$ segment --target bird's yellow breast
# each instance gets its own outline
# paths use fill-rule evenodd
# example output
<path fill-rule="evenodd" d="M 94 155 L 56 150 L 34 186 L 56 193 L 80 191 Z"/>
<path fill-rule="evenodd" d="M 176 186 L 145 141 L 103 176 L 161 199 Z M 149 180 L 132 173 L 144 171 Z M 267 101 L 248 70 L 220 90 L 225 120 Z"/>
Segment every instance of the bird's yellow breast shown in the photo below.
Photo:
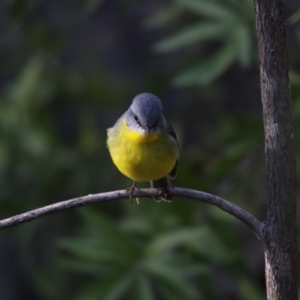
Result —
<path fill-rule="evenodd" d="M 124 175 L 136 181 L 149 181 L 159 179 L 169 174 L 173 168 L 178 158 L 178 152 L 175 140 L 169 136 L 167 132 L 163 132 L 146 135 L 136 131 L 134 132 L 129 129 L 124 121 L 107 130 L 108 132 L 108 138 L 107 143 L 113 162 Z"/>

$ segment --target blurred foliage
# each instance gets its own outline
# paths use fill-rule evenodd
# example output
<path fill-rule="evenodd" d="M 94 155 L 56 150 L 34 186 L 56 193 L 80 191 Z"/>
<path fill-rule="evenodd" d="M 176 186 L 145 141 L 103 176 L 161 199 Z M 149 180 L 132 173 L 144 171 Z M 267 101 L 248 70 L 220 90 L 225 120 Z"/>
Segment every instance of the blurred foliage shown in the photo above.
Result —
<path fill-rule="evenodd" d="M 194 15 L 195 19 L 192 23 L 190 22 L 171 36 L 160 41 L 154 48 L 158 53 L 162 52 L 179 51 L 184 47 L 190 47 L 195 46 L 194 56 L 192 60 L 189 56 L 189 63 L 190 67 L 186 70 L 181 70 L 179 74 L 174 78 L 173 83 L 177 86 L 187 86 L 197 84 L 210 84 L 226 71 L 231 65 L 237 61 L 244 67 L 249 67 L 256 57 L 255 47 L 254 16 L 253 1 L 249 0 L 238 1 L 226 0 L 217 0 L 213 1 L 209 0 L 172 0 L 170 4 L 163 12 L 159 12 L 148 22 L 148 26 L 155 27 L 166 25 L 166 23 L 178 21 L 186 11 Z"/>
<path fill-rule="evenodd" d="M 0 3 L 0 87 L 0 214 L 2 218 L 38 207 L 81 195 L 128 187 L 131 182 L 120 174 L 112 164 L 106 146 L 106 128 L 112 125 L 137 93 L 147 91 L 157 94 L 164 103 L 166 117 L 173 123 L 180 140 L 180 153 L 179 174 L 174 184 L 215 193 L 245 208 L 260 219 L 264 218 L 265 197 L 263 135 L 263 127 L 259 97 L 259 75 L 255 37 L 254 12 L 252 0 L 182 0 L 152 1 L 143 7 L 132 1 L 106 1 L 102 0 L 76 1 L 21 1 L 5 0 Z M 77 299 L 146 299 L 264 299 L 263 258 L 261 245 L 248 230 L 229 215 L 214 207 L 186 199 L 176 199 L 170 204 L 141 199 L 141 205 L 131 204 L 129 200 L 103 204 L 56 214 L 17 228 L 0 232 L 0 283 L 0 299 Z M 300 147 L 300 63 L 299 59 L 300 33 L 296 10 L 291 12 L 293 22 L 288 28 L 291 69 L 291 89 L 294 108 L 296 143 Z"/>

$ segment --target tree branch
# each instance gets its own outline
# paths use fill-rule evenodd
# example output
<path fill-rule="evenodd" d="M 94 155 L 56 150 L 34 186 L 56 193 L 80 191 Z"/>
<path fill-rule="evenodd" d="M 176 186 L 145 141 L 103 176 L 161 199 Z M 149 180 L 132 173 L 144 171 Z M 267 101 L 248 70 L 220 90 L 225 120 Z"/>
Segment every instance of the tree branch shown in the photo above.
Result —
<path fill-rule="evenodd" d="M 91 194 L 86 196 L 75 198 L 39 208 L 5 219 L 0 221 L 0 230 L 11 227 L 17 226 L 23 223 L 31 221 L 53 213 L 81 206 L 83 206 L 95 203 L 100 203 L 115 200 L 119 200 L 129 198 L 129 193 L 123 190 L 109 192 L 96 194 Z M 260 240 L 262 237 L 262 232 L 264 225 L 249 213 L 237 206 L 218 196 L 199 191 L 176 187 L 167 189 L 169 195 L 185 197 L 208 203 L 218 207 L 234 216 L 246 224 Z M 134 198 L 143 198 L 148 197 L 152 198 L 160 194 L 160 189 L 140 189 L 142 190 L 133 191 L 132 196 Z"/>

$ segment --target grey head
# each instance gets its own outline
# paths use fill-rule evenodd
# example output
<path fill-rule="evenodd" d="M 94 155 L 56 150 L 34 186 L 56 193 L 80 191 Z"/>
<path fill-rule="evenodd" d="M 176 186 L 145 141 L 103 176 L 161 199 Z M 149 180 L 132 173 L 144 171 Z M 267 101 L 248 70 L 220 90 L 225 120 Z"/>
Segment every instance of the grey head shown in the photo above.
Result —
<path fill-rule="evenodd" d="M 138 131 L 144 134 L 148 135 L 148 134 L 160 131 L 163 128 L 164 124 L 162 113 L 162 109 L 163 107 L 161 102 L 159 98 L 154 95 L 150 93 L 143 93 L 136 96 L 127 112 L 127 116 L 126 121 L 128 126 L 133 130 Z"/>

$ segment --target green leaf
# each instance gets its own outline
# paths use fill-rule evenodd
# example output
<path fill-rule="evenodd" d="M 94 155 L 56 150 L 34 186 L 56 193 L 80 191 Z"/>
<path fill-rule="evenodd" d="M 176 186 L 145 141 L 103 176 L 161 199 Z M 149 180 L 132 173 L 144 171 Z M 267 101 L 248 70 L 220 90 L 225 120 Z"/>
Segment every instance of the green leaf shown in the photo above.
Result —
<path fill-rule="evenodd" d="M 180 229 L 180 228 L 173 232 L 162 233 L 162 234 L 157 236 L 152 243 L 148 246 L 147 251 L 148 255 L 157 255 L 162 253 L 163 252 L 169 251 L 181 245 L 185 245 L 195 240 L 199 239 L 199 238 L 202 234 L 203 230 L 205 230 L 204 226 L 201 228 L 186 228 Z"/>
<path fill-rule="evenodd" d="M 182 47 L 189 45 L 193 43 L 201 42 L 214 39 L 218 37 L 222 37 L 226 31 L 226 27 L 224 27 L 224 24 L 218 23 L 210 23 L 199 23 L 195 25 L 182 30 L 179 32 L 168 38 L 163 39 L 163 40 L 155 45 L 154 50 L 158 52 L 166 52 L 176 50 Z"/>
<path fill-rule="evenodd" d="M 194 13 L 196 13 L 202 16 L 217 19 L 228 22 L 231 22 L 237 18 L 237 15 L 231 10 L 219 2 L 217 3 L 210 0 L 207 1 L 203 0 L 200 1 L 196 0 L 175 0 L 176 2 L 180 4 L 187 9 L 191 10 Z"/>
<path fill-rule="evenodd" d="M 133 217 L 129 217 L 124 219 L 122 222 L 122 227 L 127 233 L 131 235 L 135 235 L 152 236 L 155 231 L 155 229 L 151 221 L 143 216 L 141 211 L 140 214 Z"/>
<path fill-rule="evenodd" d="M 43 63 L 41 59 L 36 58 L 31 60 L 25 67 L 22 71 L 21 74 L 12 90 L 11 95 L 12 99 L 16 102 L 21 109 L 27 108 L 31 106 L 33 102 L 36 102 L 38 94 L 37 91 L 39 91 L 42 78 Z"/>
<path fill-rule="evenodd" d="M 126 253 L 129 255 L 140 256 L 140 249 L 133 238 L 126 232 L 122 230 L 118 227 L 109 219 L 102 214 L 89 208 L 85 208 L 78 211 L 78 212 L 83 219 L 83 221 L 88 230 L 93 233 L 93 235 L 104 240 L 108 244 L 117 248 L 122 249 L 122 253 Z"/>
<path fill-rule="evenodd" d="M 64 249 L 70 251 L 74 255 L 81 259 L 89 261 L 93 261 L 96 263 L 115 264 L 124 265 L 128 265 L 135 257 L 134 255 L 130 256 L 126 253 L 120 252 L 120 248 L 113 247 L 109 244 L 105 244 L 93 242 L 89 238 L 81 239 L 77 238 L 75 239 L 63 240 L 59 242 L 59 246 Z"/>
<path fill-rule="evenodd" d="M 234 29 L 233 34 L 235 37 L 235 42 L 237 50 L 237 54 L 240 62 L 243 67 L 248 67 L 251 63 L 251 54 L 253 53 L 252 40 L 250 33 L 248 29 L 245 25 L 240 25 Z"/>
<path fill-rule="evenodd" d="M 224 264 L 228 264 L 241 258 L 237 253 L 237 251 L 229 251 L 229 247 L 224 243 L 218 235 L 217 231 L 211 229 L 211 228 L 207 226 L 203 228 L 205 228 L 198 237 L 198 238 L 193 240 L 190 244 L 190 248 L 196 253 L 202 257 L 206 257 L 206 261 L 211 261 L 215 263 Z"/>
<path fill-rule="evenodd" d="M 79 213 L 86 219 L 85 226 L 88 226 L 89 230 L 84 229 L 83 236 L 70 239 L 64 239 L 59 242 L 60 247 L 67 250 L 80 260 L 92 261 L 95 263 L 100 264 L 105 266 L 110 265 L 128 266 L 137 260 L 141 255 L 140 249 L 135 243 L 133 239 L 127 234 L 118 228 L 108 219 L 97 213 L 93 212 L 90 210 L 84 210 L 84 212 Z"/>
<path fill-rule="evenodd" d="M 63 257 L 65 258 L 60 258 L 57 260 L 57 264 L 59 267 L 75 273 L 81 274 L 92 275 L 105 275 L 110 274 L 114 271 L 116 270 L 116 266 L 111 265 L 107 265 L 96 263 L 93 261 L 84 260 L 80 260 L 76 257 L 77 258 L 69 258 Z"/>
<path fill-rule="evenodd" d="M 105 1 L 103 0 L 87 0 L 89 1 L 85 1 L 85 3 L 84 10 L 86 14 L 91 14 Z"/>
<path fill-rule="evenodd" d="M 289 17 L 288 22 L 290 24 L 294 24 L 300 20 L 300 9 L 298 10 L 293 14 Z"/>
<path fill-rule="evenodd" d="M 182 9 L 180 6 L 176 5 L 170 5 L 168 8 L 161 10 L 148 19 L 145 23 L 145 27 L 150 29 L 155 28 L 157 28 L 163 26 L 177 17 L 182 13 Z"/>
<path fill-rule="evenodd" d="M 88 284 L 73 298 L 76 300 L 99 300 L 97 299 L 105 300 L 109 300 L 126 299 L 125 294 L 132 284 L 135 278 L 135 274 L 130 270 L 125 270 L 106 278 L 99 280 L 99 279 L 95 282 Z"/>
<path fill-rule="evenodd" d="M 213 81 L 219 76 L 232 64 L 236 57 L 236 50 L 235 46 L 231 43 L 230 43 L 223 47 L 217 52 L 206 59 L 206 61 L 199 66 L 194 67 L 190 70 L 189 70 L 178 76 L 173 80 L 173 84 L 180 87 L 184 86 L 202 84 L 206 85 L 211 83 Z"/>
<path fill-rule="evenodd" d="M 154 294 L 153 293 L 150 280 L 149 279 L 145 274 L 139 274 L 136 279 L 136 282 L 134 283 L 135 291 L 133 299 L 138 300 L 154 300 L 156 299 Z"/>
<path fill-rule="evenodd" d="M 153 276 L 160 284 L 160 285 L 164 286 L 174 294 L 172 295 L 177 295 L 181 299 L 199 299 L 199 292 L 187 279 L 182 276 L 182 274 L 171 268 L 165 265 L 154 263 L 148 263 L 146 267 L 147 272 Z"/>
<path fill-rule="evenodd" d="M 170 253 L 156 257 L 152 257 L 145 261 L 144 260 L 144 265 L 146 266 L 153 263 L 159 265 L 166 266 L 166 268 L 170 268 L 182 276 L 186 277 L 190 277 L 200 275 L 207 275 L 209 272 L 209 267 L 206 262 L 199 261 L 196 265 L 195 261 L 190 257 L 191 251 L 178 251 L 174 253 Z"/>

